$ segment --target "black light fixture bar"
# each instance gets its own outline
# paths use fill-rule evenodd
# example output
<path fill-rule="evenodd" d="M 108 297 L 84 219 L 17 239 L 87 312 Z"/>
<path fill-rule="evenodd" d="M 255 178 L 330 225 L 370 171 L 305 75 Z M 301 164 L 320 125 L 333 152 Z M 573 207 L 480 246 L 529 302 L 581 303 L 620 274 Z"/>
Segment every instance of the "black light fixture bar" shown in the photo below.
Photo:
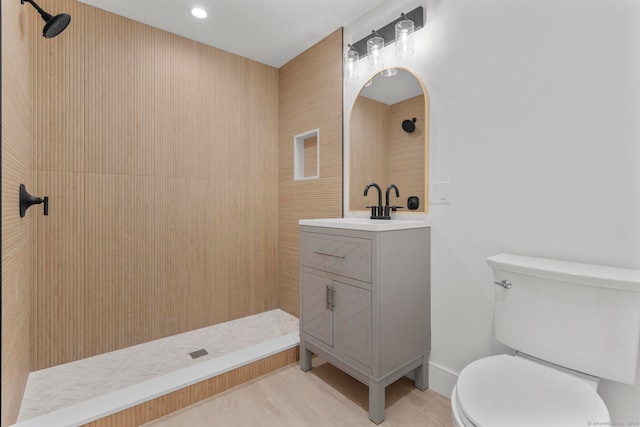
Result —
<path fill-rule="evenodd" d="M 417 30 L 423 27 L 425 16 L 423 7 L 420 6 L 401 17 L 391 22 L 375 32 L 385 40 L 385 47 L 395 41 L 395 27 L 396 23 L 406 18 L 414 22 L 414 29 Z M 351 48 L 357 51 L 360 58 L 367 57 L 367 40 L 373 36 L 370 34 L 350 46 Z"/>

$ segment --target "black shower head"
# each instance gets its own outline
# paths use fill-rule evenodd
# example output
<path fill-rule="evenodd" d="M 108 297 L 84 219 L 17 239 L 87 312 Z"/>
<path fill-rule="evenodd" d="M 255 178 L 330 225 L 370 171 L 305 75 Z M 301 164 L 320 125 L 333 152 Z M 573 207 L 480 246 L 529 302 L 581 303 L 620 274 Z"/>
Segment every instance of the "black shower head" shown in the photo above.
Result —
<path fill-rule="evenodd" d="M 415 124 L 417 120 L 418 119 L 414 118 L 410 120 L 407 120 L 409 119 L 403 121 L 402 124 L 402 128 L 405 132 L 409 133 L 413 133 L 414 132 L 416 127 Z"/>
<path fill-rule="evenodd" d="M 60 14 L 53 16 L 46 12 L 42 9 L 32 0 L 21 0 L 21 4 L 25 4 L 25 1 L 31 4 L 40 14 L 43 19 L 46 23 L 43 30 L 43 37 L 48 38 L 52 38 L 60 34 L 69 24 L 71 20 L 70 15 L 66 14 Z"/>
<path fill-rule="evenodd" d="M 48 20 L 45 25 L 43 31 L 43 36 L 46 38 L 51 38 L 56 36 L 66 29 L 70 22 L 71 18 L 69 14 L 62 13 L 55 16 Z"/>

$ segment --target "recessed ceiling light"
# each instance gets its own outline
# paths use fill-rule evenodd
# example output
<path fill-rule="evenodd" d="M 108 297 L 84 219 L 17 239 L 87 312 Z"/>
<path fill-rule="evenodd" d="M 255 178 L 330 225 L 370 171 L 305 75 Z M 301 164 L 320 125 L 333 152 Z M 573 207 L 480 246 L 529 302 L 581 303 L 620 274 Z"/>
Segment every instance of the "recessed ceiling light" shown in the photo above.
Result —
<path fill-rule="evenodd" d="M 208 16 L 206 11 L 204 9 L 197 7 L 191 9 L 191 14 L 195 17 L 201 19 L 203 19 L 207 17 Z"/>

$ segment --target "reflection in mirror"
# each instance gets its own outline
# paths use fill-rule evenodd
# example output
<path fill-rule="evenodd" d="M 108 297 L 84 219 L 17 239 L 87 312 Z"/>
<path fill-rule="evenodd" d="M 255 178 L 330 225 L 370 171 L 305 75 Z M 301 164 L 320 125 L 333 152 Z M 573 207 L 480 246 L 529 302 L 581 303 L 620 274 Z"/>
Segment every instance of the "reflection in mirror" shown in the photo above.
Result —
<path fill-rule="evenodd" d="M 400 198 L 391 197 L 390 204 L 405 207 L 397 212 L 425 212 L 427 207 L 426 198 L 426 151 L 428 130 L 427 113 L 427 99 L 421 84 L 413 74 L 403 69 L 398 69 L 398 73 L 388 78 L 378 73 L 361 91 L 353 106 L 350 124 L 350 210 L 366 210 L 366 206 L 378 203 L 363 196 L 365 186 L 373 182 L 378 183 L 384 191 L 390 184 L 394 184 L 399 188 Z M 419 197 L 419 210 L 407 210 L 408 197 Z"/>

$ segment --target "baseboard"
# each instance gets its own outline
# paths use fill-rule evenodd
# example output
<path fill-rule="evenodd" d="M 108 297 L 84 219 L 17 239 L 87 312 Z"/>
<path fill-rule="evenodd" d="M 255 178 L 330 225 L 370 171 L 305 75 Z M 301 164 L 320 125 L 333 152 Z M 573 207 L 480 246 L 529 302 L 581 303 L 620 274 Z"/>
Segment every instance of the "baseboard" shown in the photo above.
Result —
<path fill-rule="evenodd" d="M 429 362 L 429 389 L 430 389 L 448 398 L 450 398 L 459 374 L 451 370 L 433 362 Z"/>

